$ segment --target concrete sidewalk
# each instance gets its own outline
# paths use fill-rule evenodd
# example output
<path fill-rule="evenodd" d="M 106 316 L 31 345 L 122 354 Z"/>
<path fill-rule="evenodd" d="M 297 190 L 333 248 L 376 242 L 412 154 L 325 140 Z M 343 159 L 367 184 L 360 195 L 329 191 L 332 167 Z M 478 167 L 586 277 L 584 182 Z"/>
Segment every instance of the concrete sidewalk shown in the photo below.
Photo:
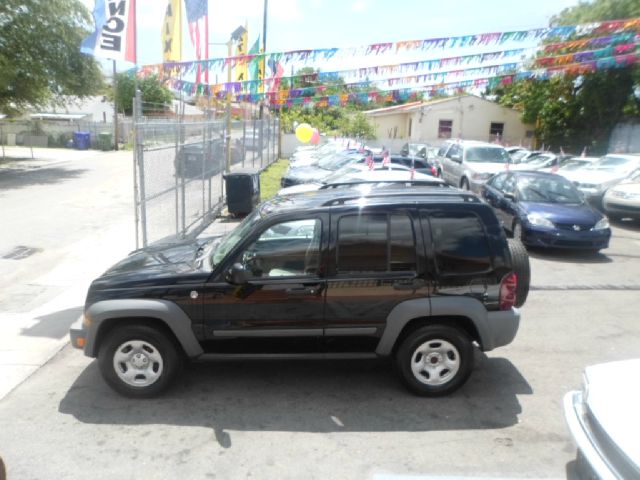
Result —
<path fill-rule="evenodd" d="M 68 325 L 81 316 L 87 290 L 91 281 L 135 248 L 135 236 L 133 220 L 110 226 L 66 247 L 64 255 L 52 270 L 44 273 L 23 287 L 30 291 L 53 289 L 59 293 L 44 304 L 33 307 L 26 303 L 25 311 L 0 311 L 0 400 L 44 365 L 69 343 Z M 3 169 L 38 169 L 68 161 L 81 160 L 86 152 L 63 150 L 40 149 L 49 152 L 38 152 L 37 160 L 12 160 L 0 165 L 0 175 Z M 201 232 L 200 237 L 224 234 L 232 230 L 242 220 L 223 215 Z M 101 152 L 89 151 L 88 156 L 104 155 L 117 157 L 131 155 L 131 152 Z M 67 158 L 71 152 L 73 159 Z"/>

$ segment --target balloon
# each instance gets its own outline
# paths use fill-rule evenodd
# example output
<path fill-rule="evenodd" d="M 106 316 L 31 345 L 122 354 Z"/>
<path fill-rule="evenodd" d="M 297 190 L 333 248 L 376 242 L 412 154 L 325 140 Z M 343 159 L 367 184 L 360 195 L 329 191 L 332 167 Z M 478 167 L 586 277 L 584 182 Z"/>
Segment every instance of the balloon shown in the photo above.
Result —
<path fill-rule="evenodd" d="M 313 130 L 311 126 L 306 123 L 302 123 L 296 127 L 295 132 L 297 139 L 303 143 L 307 143 L 310 141 L 313 134 Z"/>
<path fill-rule="evenodd" d="M 312 135 L 310 141 L 311 144 L 316 145 L 318 144 L 320 140 L 320 136 L 319 132 L 317 128 L 313 128 L 312 131 Z"/>

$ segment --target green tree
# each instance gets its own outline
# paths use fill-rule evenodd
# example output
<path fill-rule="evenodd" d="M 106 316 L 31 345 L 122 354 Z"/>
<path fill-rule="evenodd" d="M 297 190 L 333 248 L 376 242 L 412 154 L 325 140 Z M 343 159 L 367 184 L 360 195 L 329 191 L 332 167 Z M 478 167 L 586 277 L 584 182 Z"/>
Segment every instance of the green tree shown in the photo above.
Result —
<path fill-rule="evenodd" d="M 586 145 L 591 153 L 606 153 L 611 130 L 626 116 L 637 116 L 640 112 L 640 100 L 636 94 L 640 85 L 640 69 L 634 65 L 628 67 L 577 75 L 567 75 L 544 80 L 521 80 L 508 85 L 490 89 L 490 93 L 496 96 L 500 104 L 521 110 L 524 122 L 536 124 L 536 134 L 540 142 L 557 149 L 561 147 L 580 152 Z M 567 25 L 640 16 L 640 0 L 596 0 L 590 3 L 582 2 L 576 6 L 565 9 L 551 20 L 551 25 Z"/>
<path fill-rule="evenodd" d="M 155 74 L 137 81 L 137 88 L 140 90 L 143 104 L 143 113 L 163 112 L 169 107 L 173 97 L 171 91 L 162 84 Z M 131 115 L 133 110 L 133 100 L 135 96 L 136 82 L 135 76 L 129 73 L 121 73 L 116 75 L 116 99 L 119 111 L 123 111 L 127 115 Z"/>
<path fill-rule="evenodd" d="M 352 116 L 347 118 L 347 120 L 344 124 L 342 130 L 342 134 L 349 137 L 369 139 L 374 139 L 376 138 L 374 126 L 369 121 L 365 114 L 361 112 L 357 112 Z"/>
<path fill-rule="evenodd" d="M 85 96 L 97 93 L 103 88 L 103 78 L 98 64 L 93 57 L 80 53 L 80 43 L 89 32 L 89 27 L 92 23 L 91 15 L 79 0 L 1 0 L 0 5 L 0 111 L 7 113 L 17 113 L 31 106 L 42 106 L 56 100 L 57 96 L 68 95 Z"/>

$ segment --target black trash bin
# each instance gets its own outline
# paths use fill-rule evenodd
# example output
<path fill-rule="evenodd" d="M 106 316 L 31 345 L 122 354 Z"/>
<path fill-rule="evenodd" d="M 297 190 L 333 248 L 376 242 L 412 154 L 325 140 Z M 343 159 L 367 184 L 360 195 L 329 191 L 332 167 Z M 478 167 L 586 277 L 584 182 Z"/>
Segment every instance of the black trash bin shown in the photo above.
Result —
<path fill-rule="evenodd" d="M 249 214 L 260 201 L 260 179 L 258 170 L 251 168 L 244 168 L 224 175 L 228 210 L 229 214 L 236 215 Z"/>

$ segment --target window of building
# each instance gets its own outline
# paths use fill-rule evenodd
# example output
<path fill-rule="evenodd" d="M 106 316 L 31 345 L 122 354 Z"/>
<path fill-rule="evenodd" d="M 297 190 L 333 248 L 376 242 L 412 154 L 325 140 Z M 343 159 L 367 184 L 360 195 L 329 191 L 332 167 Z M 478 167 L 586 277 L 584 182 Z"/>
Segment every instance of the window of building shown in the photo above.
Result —
<path fill-rule="evenodd" d="M 490 139 L 491 141 L 498 140 L 502 138 L 504 133 L 504 123 L 496 122 L 491 122 L 490 125 Z"/>
<path fill-rule="evenodd" d="M 452 134 L 452 127 L 453 121 L 451 120 L 439 120 L 438 134 L 438 138 L 451 138 Z"/>
<path fill-rule="evenodd" d="M 344 273 L 378 272 L 395 271 L 416 271 L 415 238 L 411 220 L 407 215 L 365 214 L 343 216 L 338 222 L 337 272 Z"/>
<path fill-rule="evenodd" d="M 411 138 L 412 130 L 412 118 L 409 118 L 408 131 L 408 138 Z"/>

